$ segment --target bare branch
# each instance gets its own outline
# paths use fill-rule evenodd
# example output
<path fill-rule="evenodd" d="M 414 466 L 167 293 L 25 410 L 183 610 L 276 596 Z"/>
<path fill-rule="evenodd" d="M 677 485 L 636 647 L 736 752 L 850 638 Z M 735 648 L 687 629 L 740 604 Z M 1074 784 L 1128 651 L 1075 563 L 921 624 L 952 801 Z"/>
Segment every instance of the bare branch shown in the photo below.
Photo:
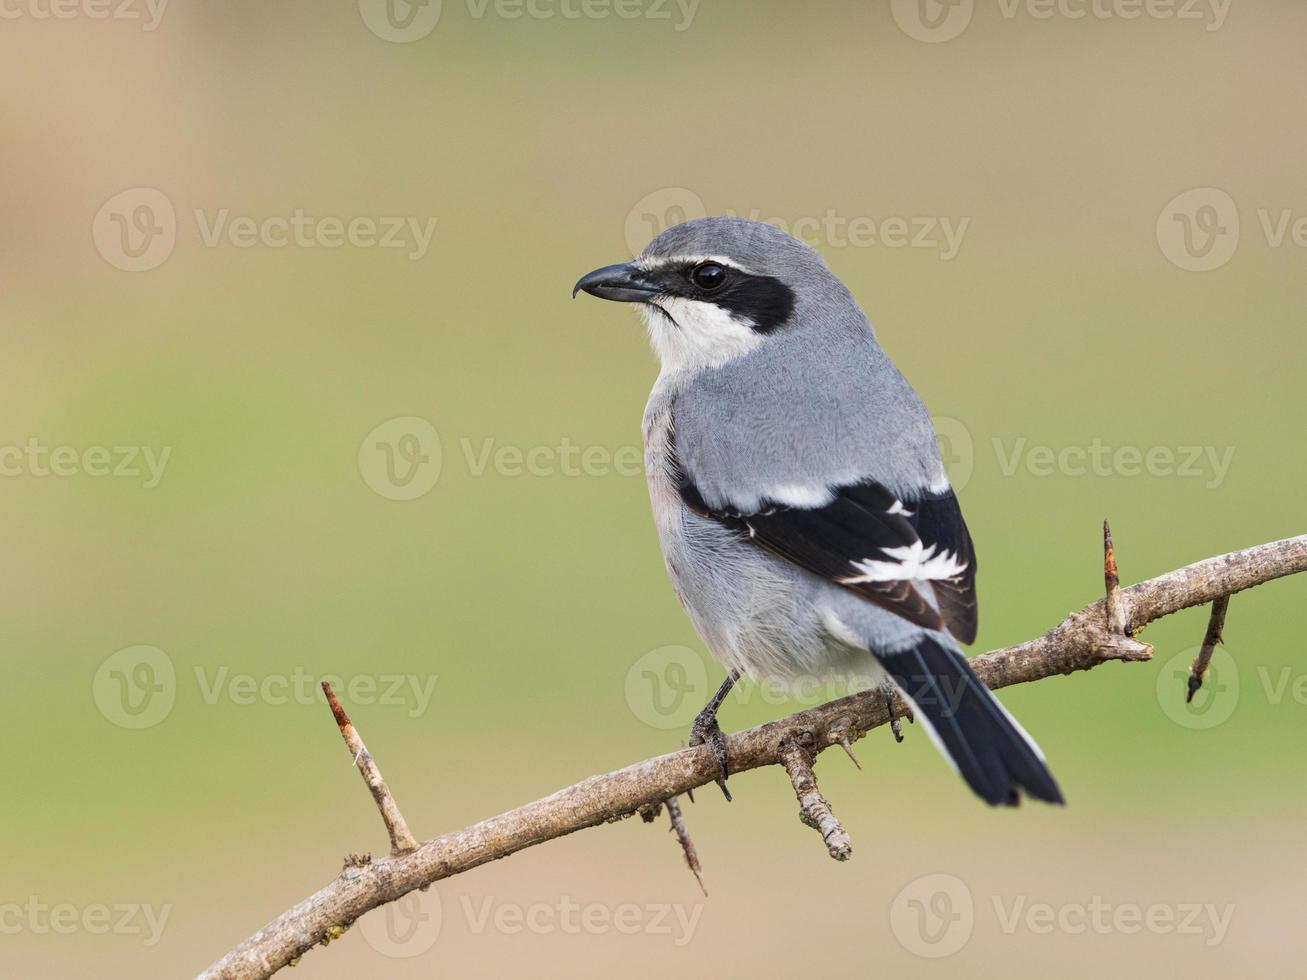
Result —
<path fill-rule="evenodd" d="M 708 894 L 702 878 L 702 870 L 695 845 L 691 839 L 678 800 L 674 796 L 665 801 L 671 824 L 671 828 L 676 835 L 683 851 L 686 862 L 698 882 L 700 888 L 704 895 Z"/>
<path fill-rule="evenodd" d="M 1195 694 L 1200 688 L 1217 644 L 1223 643 L 1223 629 L 1230 598 L 1227 594 L 1213 601 L 1208 625 L 1199 655 L 1193 662 L 1188 680 L 1186 702 L 1191 702 Z"/>
<path fill-rule="evenodd" d="M 781 761 L 790 779 L 800 806 L 800 817 L 803 823 L 820 833 L 831 857 L 839 861 L 847 861 L 852 855 L 852 844 L 848 834 L 835 816 L 829 804 L 821 793 L 812 767 L 814 760 L 813 756 L 797 739 L 787 743 L 782 752 Z"/>
<path fill-rule="evenodd" d="M 366 748 L 355 727 L 337 699 L 329 683 L 324 680 L 321 685 L 344 740 L 377 805 L 390 837 L 392 857 L 416 850 L 418 843 L 411 833 L 373 758 Z"/>
<path fill-rule="evenodd" d="M 219 959 L 201 977 L 231 980 L 267 977 L 326 939 L 333 938 L 362 915 L 413 890 L 543 842 L 645 810 L 715 780 L 721 772 L 709 746 L 698 746 L 643 761 L 615 772 L 589 778 L 532 803 L 425 842 L 409 853 L 346 866 L 336 879 L 277 918 Z M 1186 608 L 1202 605 L 1286 575 L 1307 571 L 1307 534 L 1212 558 L 1118 591 L 1116 610 L 1124 636 L 1107 630 L 1107 596 L 1070 615 L 1047 633 L 1030 641 L 972 658 L 970 664 L 983 682 L 993 689 L 1093 668 L 1110 660 L 1138 661 L 1150 657 L 1152 648 L 1133 639 L 1148 623 Z M 797 741 L 815 756 L 832 745 L 845 745 L 890 719 L 884 697 L 878 689 L 853 695 L 726 738 L 733 773 L 783 763 L 783 753 Z"/>

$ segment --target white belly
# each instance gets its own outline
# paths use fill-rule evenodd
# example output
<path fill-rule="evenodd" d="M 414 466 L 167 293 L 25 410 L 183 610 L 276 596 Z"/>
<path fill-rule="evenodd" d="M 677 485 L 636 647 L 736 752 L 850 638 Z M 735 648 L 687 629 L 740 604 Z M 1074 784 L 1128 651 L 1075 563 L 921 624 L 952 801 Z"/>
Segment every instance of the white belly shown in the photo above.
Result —
<path fill-rule="evenodd" d="M 831 631 L 824 583 L 742 539 L 737 532 L 689 510 L 682 501 L 670 453 L 669 405 L 655 391 L 645 418 L 644 433 L 646 470 L 655 523 L 668 572 L 681 602 L 713 656 L 726 667 L 738 669 L 749 676 L 797 684 L 815 679 L 848 678 L 852 686 L 865 686 L 876 673 L 876 665 L 864 648 L 852 647 Z"/>

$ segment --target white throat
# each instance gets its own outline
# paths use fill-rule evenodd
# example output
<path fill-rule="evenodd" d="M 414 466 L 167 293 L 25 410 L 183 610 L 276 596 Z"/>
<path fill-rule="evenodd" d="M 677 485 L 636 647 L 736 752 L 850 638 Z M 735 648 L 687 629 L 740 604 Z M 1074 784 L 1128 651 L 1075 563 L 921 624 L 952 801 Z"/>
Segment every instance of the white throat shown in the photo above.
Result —
<path fill-rule="evenodd" d="M 654 301 L 661 310 L 641 303 L 640 310 L 649 332 L 652 345 L 661 362 L 663 374 L 693 373 L 721 366 L 756 349 L 764 339 L 747 321 L 733 316 L 725 309 L 709 302 L 663 296 Z"/>

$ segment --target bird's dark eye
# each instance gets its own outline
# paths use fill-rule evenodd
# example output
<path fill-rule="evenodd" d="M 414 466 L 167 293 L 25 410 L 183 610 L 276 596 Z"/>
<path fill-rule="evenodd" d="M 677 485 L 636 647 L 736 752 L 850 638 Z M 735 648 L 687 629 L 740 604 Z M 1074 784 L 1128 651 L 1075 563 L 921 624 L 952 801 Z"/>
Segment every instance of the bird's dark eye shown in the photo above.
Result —
<path fill-rule="evenodd" d="M 709 291 L 717 289 L 725 283 L 727 276 L 727 270 L 722 266 L 716 263 L 706 262 L 695 267 L 691 272 L 691 278 L 695 285 L 704 290 Z"/>

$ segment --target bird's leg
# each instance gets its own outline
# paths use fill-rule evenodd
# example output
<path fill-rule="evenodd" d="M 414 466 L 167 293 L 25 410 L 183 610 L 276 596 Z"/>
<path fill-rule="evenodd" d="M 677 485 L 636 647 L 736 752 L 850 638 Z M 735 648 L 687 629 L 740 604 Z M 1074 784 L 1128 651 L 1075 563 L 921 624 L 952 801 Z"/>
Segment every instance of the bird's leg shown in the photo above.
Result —
<path fill-rule="evenodd" d="M 729 765 L 725 740 L 716 716 L 723 702 L 740 676 L 740 671 L 732 668 L 716 692 L 696 717 L 691 728 L 690 747 L 706 744 L 711 748 L 721 769 L 721 776 L 717 782 L 728 802 L 733 798 L 726 786 L 726 780 L 729 775 Z"/>
<path fill-rule="evenodd" d="M 894 703 L 897 687 L 891 678 L 887 677 L 882 681 L 881 688 L 887 712 L 890 717 L 890 726 L 896 743 L 901 743 L 904 739 L 901 729 L 901 719 L 893 716 Z M 904 715 L 910 722 L 914 720 L 910 707 Z"/>

